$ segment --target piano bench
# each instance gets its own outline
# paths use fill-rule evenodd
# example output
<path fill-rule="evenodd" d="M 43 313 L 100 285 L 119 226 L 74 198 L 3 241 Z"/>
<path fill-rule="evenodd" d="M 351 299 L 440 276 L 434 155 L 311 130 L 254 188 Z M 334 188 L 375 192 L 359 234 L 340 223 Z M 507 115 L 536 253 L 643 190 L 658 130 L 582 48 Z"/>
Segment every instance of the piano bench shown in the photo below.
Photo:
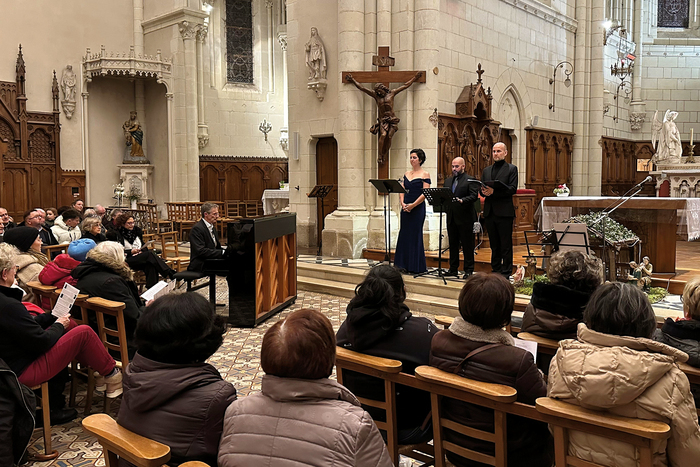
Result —
<path fill-rule="evenodd" d="M 209 299 L 212 304 L 216 305 L 216 274 L 207 274 L 202 272 L 192 271 L 181 271 L 183 272 L 178 272 L 172 277 L 178 281 L 185 281 L 187 285 L 187 292 L 191 292 L 209 286 Z M 210 279 L 208 281 L 194 286 L 191 284 L 196 280 L 201 279 L 207 277 Z"/>

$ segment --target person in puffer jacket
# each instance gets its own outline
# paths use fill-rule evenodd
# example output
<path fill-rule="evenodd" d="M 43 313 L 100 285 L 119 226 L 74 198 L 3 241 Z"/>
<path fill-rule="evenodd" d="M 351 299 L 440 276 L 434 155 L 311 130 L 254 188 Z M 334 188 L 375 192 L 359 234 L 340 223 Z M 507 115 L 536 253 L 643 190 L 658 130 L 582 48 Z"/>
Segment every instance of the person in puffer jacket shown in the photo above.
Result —
<path fill-rule="evenodd" d="M 77 279 L 71 276 L 72 270 L 85 260 L 87 253 L 97 245 L 93 240 L 81 238 L 70 243 L 66 253 L 58 255 L 53 261 L 49 262 L 39 274 L 39 280 L 43 285 L 54 286 L 60 289 L 67 283 L 73 286 L 77 286 Z M 45 309 L 51 309 L 51 304 L 49 298 L 43 297 L 41 305 Z"/>
<path fill-rule="evenodd" d="M 336 342 L 331 322 L 317 310 L 300 309 L 274 324 L 264 335 L 261 352 L 261 365 L 265 373 L 262 380 L 262 392 L 234 401 L 226 411 L 218 458 L 219 467 L 259 466 L 278 467 L 294 467 L 302 465 L 317 467 L 392 467 L 392 463 L 382 437 L 372 419 L 352 393 L 334 380 L 329 379 L 334 367 Z"/>
<path fill-rule="evenodd" d="M 700 367 L 700 278 L 696 278 L 686 283 L 681 297 L 683 305 L 684 317 L 674 320 L 670 318 L 666 319 L 662 328 L 654 330 L 654 340 L 674 347 L 688 354 L 688 364 L 695 367 Z M 700 385 L 691 384 L 691 390 L 694 396 L 696 407 L 700 407 Z"/>
<path fill-rule="evenodd" d="M 688 467 L 697 465 L 700 460 L 700 429 L 696 411 L 688 380 L 676 362 L 686 362 L 689 356 L 681 351 L 651 339 L 656 326 L 654 313 L 646 295 L 633 285 L 618 283 L 606 283 L 594 292 L 584 312 L 584 323 L 579 323 L 577 340 L 562 340 L 550 367 L 548 382 L 548 396 L 590 409 L 607 411 L 616 415 L 664 422 L 670 426 L 670 438 L 653 442 L 654 466 Z M 612 467 L 636 467 L 637 463 L 634 446 L 600 436 L 569 431 L 569 452 L 589 461 Z"/>

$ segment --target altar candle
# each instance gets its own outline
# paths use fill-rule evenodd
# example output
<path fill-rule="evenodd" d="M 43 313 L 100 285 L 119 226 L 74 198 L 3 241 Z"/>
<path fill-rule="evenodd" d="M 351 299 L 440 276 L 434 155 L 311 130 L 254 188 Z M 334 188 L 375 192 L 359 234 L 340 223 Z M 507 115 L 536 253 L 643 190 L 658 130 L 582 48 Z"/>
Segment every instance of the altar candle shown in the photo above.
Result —
<path fill-rule="evenodd" d="M 690 143 L 691 147 L 693 144 L 693 139 L 694 129 L 692 128 L 691 127 Z"/>

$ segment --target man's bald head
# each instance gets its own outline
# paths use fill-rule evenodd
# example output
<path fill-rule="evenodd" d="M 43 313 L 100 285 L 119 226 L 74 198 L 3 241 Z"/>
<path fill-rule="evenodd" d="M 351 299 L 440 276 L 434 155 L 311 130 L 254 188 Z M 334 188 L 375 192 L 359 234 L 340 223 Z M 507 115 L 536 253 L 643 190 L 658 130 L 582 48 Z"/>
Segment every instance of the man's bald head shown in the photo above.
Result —
<path fill-rule="evenodd" d="M 501 142 L 498 142 L 493 145 L 492 152 L 492 156 L 495 163 L 499 161 L 504 160 L 507 154 L 507 149 L 505 144 Z"/>
<path fill-rule="evenodd" d="M 464 173 L 465 167 L 465 160 L 461 157 L 457 157 L 452 160 L 451 166 L 453 174 L 453 176 L 456 176 L 460 174 Z"/>

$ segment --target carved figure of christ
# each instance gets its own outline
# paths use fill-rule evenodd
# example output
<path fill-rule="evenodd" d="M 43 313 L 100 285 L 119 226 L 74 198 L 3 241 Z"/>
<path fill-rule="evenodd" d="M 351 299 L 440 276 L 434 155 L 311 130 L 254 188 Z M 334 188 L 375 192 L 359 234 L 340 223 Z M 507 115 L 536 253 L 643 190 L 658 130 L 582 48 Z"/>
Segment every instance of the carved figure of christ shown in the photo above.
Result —
<path fill-rule="evenodd" d="M 414 82 L 425 83 L 426 79 L 425 73 L 421 71 L 390 71 L 390 67 L 394 66 L 395 59 L 389 56 L 389 47 L 378 47 L 378 55 L 373 57 L 373 65 L 377 66 L 377 71 L 367 72 L 342 72 L 342 82 L 354 84 L 360 90 L 374 99 L 377 105 L 378 114 L 377 121 L 369 130 L 372 134 L 378 134 L 378 177 L 384 179 L 389 178 L 389 153 L 392 138 L 398 128 L 399 119 L 394 112 L 394 96 L 411 86 Z M 373 90 L 363 87 L 359 83 L 377 83 Z M 403 82 L 404 84 L 394 89 L 389 89 L 390 83 Z"/>

